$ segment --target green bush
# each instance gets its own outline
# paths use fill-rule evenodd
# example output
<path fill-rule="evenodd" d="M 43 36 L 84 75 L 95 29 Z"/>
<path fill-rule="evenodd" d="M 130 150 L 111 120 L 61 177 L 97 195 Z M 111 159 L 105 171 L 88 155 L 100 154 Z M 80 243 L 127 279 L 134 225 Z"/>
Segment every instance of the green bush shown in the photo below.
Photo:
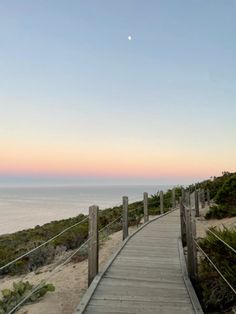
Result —
<path fill-rule="evenodd" d="M 236 174 L 231 176 L 230 176 L 219 189 L 214 199 L 217 204 L 226 204 L 230 207 L 236 208 Z"/>
<path fill-rule="evenodd" d="M 48 223 L 40 227 L 38 226 L 32 229 L 25 230 L 10 234 L 0 236 L 0 267 L 29 251 L 59 233 L 64 229 L 84 219 L 85 215 L 80 215 L 76 217 Z M 45 246 L 36 250 L 36 251 L 23 258 L 0 272 L 0 276 L 9 273 L 13 275 L 19 273 L 25 273 L 36 269 L 41 266 L 48 264 L 52 262 L 59 248 L 65 248 L 66 250 L 75 249 L 87 239 L 88 235 L 88 223 L 87 221 L 82 224 L 75 227 L 69 230 L 62 235 Z"/>
<path fill-rule="evenodd" d="M 210 192 L 210 197 L 211 199 L 215 198 L 216 195 L 219 190 L 228 179 L 233 176 L 236 175 L 236 173 L 224 172 L 222 172 L 222 175 L 218 177 L 213 177 L 210 179 L 199 182 L 195 184 L 190 185 L 188 188 L 192 193 L 195 189 L 199 189 L 199 188 L 207 190 L 208 188 Z"/>
<path fill-rule="evenodd" d="M 149 214 L 152 215 L 156 215 L 160 214 L 160 191 L 157 192 L 157 193 L 151 196 L 151 198 L 149 198 L 148 209 L 149 207 Z M 165 212 L 172 208 L 172 189 L 168 189 L 165 193 L 163 193 L 164 212 Z M 182 188 L 181 186 L 177 186 L 176 188 L 175 186 L 175 195 L 176 203 L 177 203 L 182 193 Z"/>
<path fill-rule="evenodd" d="M 236 304 L 236 296 L 216 271 L 206 258 L 202 257 L 201 256 L 199 266 L 199 286 L 202 299 L 206 311 L 217 311 L 218 314 Z M 236 254 L 212 234 L 208 232 L 205 238 L 199 241 L 200 246 L 234 288 L 236 290 L 236 265 L 235 260 Z M 230 229 L 225 228 L 221 230 L 213 228 L 211 230 L 234 249 L 236 249 L 236 228 Z"/>
<path fill-rule="evenodd" d="M 2 295 L 2 297 L 0 300 L 0 314 L 6 314 L 11 310 L 22 300 L 32 291 L 35 287 L 27 281 L 25 282 L 21 281 L 19 282 L 14 282 L 13 284 L 13 288 L 12 290 L 8 289 L 4 289 L 1 291 Z M 41 287 L 33 294 L 29 297 L 25 303 L 29 303 L 34 302 L 43 297 L 48 291 L 52 292 L 56 290 L 55 289 L 54 285 L 50 284 L 43 283 Z"/>
<path fill-rule="evenodd" d="M 217 218 L 217 219 L 221 219 L 225 217 L 229 217 L 236 216 L 236 174 L 228 174 L 223 176 L 224 180 L 222 181 L 221 179 L 221 185 L 219 186 L 217 191 L 214 197 L 215 205 L 211 207 L 210 208 L 208 212 L 205 216 L 206 219 Z"/>
<path fill-rule="evenodd" d="M 231 217 L 236 216 L 236 209 L 234 208 L 229 208 L 228 206 L 222 205 L 212 205 L 209 210 L 206 214 L 205 217 L 207 220 L 210 219 L 214 219 L 214 218 L 218 219 L 222 219 L 226 217 Z"/>

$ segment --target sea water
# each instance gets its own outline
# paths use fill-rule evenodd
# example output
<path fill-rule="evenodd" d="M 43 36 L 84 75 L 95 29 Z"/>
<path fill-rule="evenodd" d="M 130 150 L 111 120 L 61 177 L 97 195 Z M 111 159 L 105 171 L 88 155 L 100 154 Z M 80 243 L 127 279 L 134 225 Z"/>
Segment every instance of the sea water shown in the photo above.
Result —
<path fill-rule="evenodd" d="M 0 234 L 10 233 L 43 224 L 52 221 L 76 216 L 80 213 L 87 214 L 89 205 L 98 205 L 100 209 L 121 205 L 122 201 L 122 196 L 128 196 L 130 202 L 142 200 L 144 191 L 154 195 L 158 190 L 167 190 L 171 186 L 151 185 L 147 185 L 143 186 L 139 185 L 118 185 L 116 186 L 89 186 L 57 187 L 12 187 L 0 188 Z"/>

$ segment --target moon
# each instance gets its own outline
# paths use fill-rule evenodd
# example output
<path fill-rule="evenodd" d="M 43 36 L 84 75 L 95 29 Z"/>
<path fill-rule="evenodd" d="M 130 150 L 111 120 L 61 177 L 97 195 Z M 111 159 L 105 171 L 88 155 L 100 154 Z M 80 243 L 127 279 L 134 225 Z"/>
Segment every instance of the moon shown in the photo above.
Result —
<path fill-rule="evenodd" d="M 128 39 L 130 42 L 132 39 L 132 38 L 129 34 Z"/>

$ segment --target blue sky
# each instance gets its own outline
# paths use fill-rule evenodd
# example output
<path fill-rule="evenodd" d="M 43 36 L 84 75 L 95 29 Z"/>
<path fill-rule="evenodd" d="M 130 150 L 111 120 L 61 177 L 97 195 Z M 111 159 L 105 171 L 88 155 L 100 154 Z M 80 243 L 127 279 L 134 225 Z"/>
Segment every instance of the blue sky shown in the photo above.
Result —
<path fill-rule="evenodd" d="M 140 182 L 191 180 L 218 174 L 225 170 L 234 171 L 236 155 L 235 141 L 236 127 L 236 57 L 236 42 L 235 38 L 236 20 L 236 2 L 232 0 L 222 1 L 167 1 L 107 1 L 0 1 L 0 104 L 1 118 L 0 131 L 3 136 L 0 143 L 4 153 L 0 161 L 1 178 L 20 176 L 69 176 L 74 172 L 77 178 L 109 178 L 113 181 L 133 181 L 138 177 Z M 128 40 L 130 34 L 133 40 Z"/>

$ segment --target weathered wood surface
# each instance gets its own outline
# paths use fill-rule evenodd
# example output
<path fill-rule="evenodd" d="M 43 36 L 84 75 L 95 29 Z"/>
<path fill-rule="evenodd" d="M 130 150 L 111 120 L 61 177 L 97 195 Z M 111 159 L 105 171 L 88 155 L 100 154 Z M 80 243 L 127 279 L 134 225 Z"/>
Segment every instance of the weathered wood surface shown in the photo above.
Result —
<path fill-rule="evenodd" d="M 82 303 L 87 303 L 87 306 L 80 305 L 75 313 L 98 314 L 106 313 L 117 314 L 138 314 L 145 313 L 149 314 L 164 313 L 189 313 L 201 313 L 201 311 L 195 311 L 194 307 L 190 298 L 191 294 L 187 288 L 186 280 L 184 278 L 179 248 L 180 222 L 179 211 L 174 211 L 159 219 L 149 222 L 145 226 L 126 242 L 124 246 L 102 276 L 94 291 L 90 290 Z"/>
<path fill-rule="evenodd" d="M 96 275 L 97 275 L 98 271 L 98 267 L 99 249 L 98 225 L 98 210 L 99 210 L 98 206 L 93 206 L 89 207 L 89 236 L 91 239 L 91 241 L 89 241 L 88 250 L 88 285 L 90 285 Z"/>

